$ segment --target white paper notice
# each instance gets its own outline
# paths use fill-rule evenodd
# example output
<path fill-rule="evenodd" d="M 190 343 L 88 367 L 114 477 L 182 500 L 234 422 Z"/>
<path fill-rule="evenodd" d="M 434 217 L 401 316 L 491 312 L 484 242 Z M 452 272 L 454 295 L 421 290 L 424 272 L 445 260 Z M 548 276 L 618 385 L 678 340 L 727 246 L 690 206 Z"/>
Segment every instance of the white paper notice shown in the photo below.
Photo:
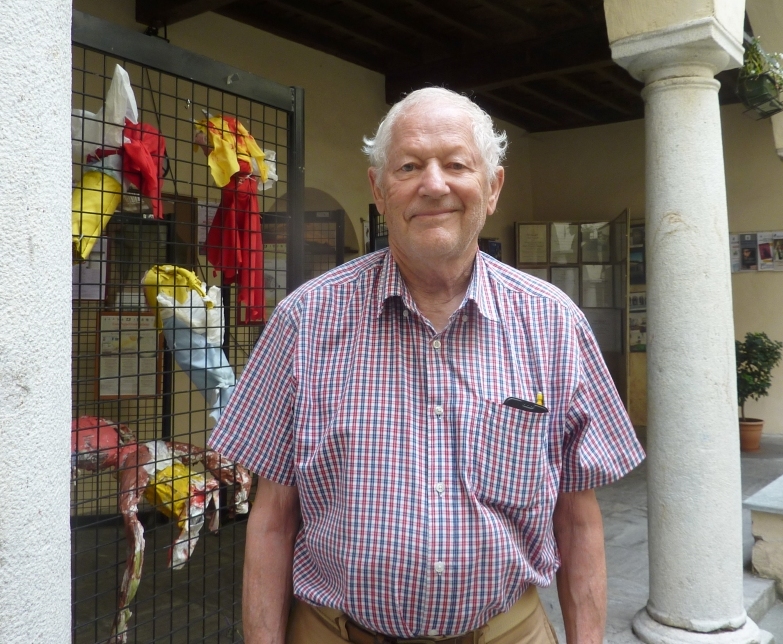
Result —
<path fill-rule="evenodd" d="M 730 234 L 730 250 L 731 272 L 734 273 L 741 271 L 741 261 L 740 238 L 739 234 Z"/>
<path fill-rule="evenodd" d="M 205 247 L 208 229 L 211 225 L 220 203 L 216 202 L 199 199 L 197 209 L 197 219 L 198 223 L 197 236 L 197 242 L 200 256 L 206 254 Z"/>
<path fill-rule="evenodd" d="M 99 396 L 112 398 L 125 397 L 155 396 L 157 392 L 158 370 L 158 330 L 155 323 L 155 315 L 130 315 L 102 314 L 100 318 L 99 363 Z"/>

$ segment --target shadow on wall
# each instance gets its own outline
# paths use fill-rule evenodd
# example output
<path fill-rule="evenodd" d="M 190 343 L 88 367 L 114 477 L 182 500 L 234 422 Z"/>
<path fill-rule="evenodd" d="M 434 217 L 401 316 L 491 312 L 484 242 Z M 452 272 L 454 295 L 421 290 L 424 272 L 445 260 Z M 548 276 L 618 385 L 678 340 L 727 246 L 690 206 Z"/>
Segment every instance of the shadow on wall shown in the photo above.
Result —
<path fill-rule="evenodd" d="M 344 210 L 343 206 L 331 195 L 317 188 L 305 187 L 304 194 L 304 208 L 305 212 Z M 345 224 L 344 240 L 345 250 L 345 262 L 353 259 L 364 252 L 363 243 L 360 243 L 354 223 L 346 213 L 344 220 Z M 275 201 L 270 212 L 287 212 L 287 195 L 284 194 Z"/>

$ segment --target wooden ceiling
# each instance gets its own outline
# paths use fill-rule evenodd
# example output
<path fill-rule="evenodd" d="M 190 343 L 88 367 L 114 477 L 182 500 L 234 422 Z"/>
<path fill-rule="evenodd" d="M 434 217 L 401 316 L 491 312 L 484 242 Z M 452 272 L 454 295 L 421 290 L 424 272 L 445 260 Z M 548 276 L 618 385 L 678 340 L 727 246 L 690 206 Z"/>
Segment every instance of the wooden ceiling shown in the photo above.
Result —
<path fill-rule="evenodd" d="M 533 132 L 574 128 L 642 118 L 644 110 L 640 92 L 643 86 L 612 61 L 607 38 L 602 0 L 136 0 L 136 20 L 154 27 L 167 26 L 209 10 L 386 75 L 386 102 L 393 103 L 407 92 L 428 85 L 444 86 L 470 95 L 491 114 Z M 735 69 L 721 74 L 721 103 L 735 102 Z"/>

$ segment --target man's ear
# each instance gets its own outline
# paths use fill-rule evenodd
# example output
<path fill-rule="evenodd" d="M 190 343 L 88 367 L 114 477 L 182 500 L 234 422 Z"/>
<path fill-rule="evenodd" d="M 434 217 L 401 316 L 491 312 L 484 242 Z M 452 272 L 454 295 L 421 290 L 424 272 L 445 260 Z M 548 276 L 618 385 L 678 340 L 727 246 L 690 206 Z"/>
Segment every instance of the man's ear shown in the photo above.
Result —
<path fill-rule="evenodd" d="M 385 201 L 384 192 L 380 184 L 381 177 L 379 176 L 378 169 L 371 166 L 368 170 L 368 175 L 374 200 L 378 211 L 381 215 L 385 214 Z"/>
<path fill-rule="evenodd" d="M 488 201 L 487 202 L 487 216 L 491 215 L 495 212 L 497 205 L 500 193 L 504 183 L 504 168 L 501 166 L 497 166 L 495 173 L 494 181 L 490 184 Z"/>

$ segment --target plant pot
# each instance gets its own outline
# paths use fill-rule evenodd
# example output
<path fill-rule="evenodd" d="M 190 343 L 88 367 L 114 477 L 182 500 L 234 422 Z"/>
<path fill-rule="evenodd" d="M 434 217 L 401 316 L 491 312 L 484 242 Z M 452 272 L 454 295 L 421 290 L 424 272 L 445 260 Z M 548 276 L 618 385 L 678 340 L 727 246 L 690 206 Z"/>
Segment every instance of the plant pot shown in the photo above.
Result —
<path fill-rule="evenodd" d="M 783 104 L 780 100 L 778 90 L 772 77 L 768 74 L 762 74 L 755 77 L 740 77 L 737 83 L 736 92 L 740 100 L 748 109 L 753 111 L 757 118 L 767 118 L 783 110 Z"/>
<path fill-rule="evenodd" d="M 740 434 L 740 450 L 746 452 L 760 450 L 760 443 L 764 421 L 760 419 L 747 418 L 739 420 Z"/>

